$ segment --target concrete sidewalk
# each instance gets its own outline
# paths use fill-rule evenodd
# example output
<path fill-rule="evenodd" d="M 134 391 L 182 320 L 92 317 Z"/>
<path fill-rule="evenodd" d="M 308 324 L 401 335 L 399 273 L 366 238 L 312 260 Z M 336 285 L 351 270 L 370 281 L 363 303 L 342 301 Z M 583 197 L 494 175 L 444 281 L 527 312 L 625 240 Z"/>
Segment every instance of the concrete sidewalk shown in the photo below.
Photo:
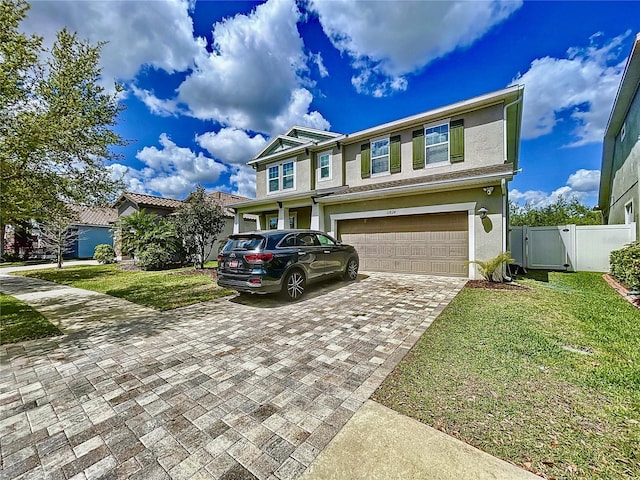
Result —
<path fill-rule="evenodd" d="M 535 480 L 541 478 L 473 447 L 439 431 L 369 400 L 362 406 L 302 475 L 301 480 L 337 480 L 341 479 L 384 480 L 394 479 L 411 480 Z"/>
<path fill-rule="evenodd" d="M 0 267 L 0 275 L 4 275 L 12 272 L 19 271 L 37 270 L 54 268 L 58 267 L 56 263 L 44 263 L 42 264 L 37 264 L 21 266 L 5 267 Z M 99 262 L 95 260 L 75 260 L 71 261 L 65 261 L 62 268 L 67 267 L 87 265 L 99 265 Z"/>
<path fill-rule="evenodd" d="M 11 295 L 35 308 L 64 333 L 70 333 L 89 328 L 102 327 L 124 320 L 139 319 L 149 319 L 158 315 L 157 311 L 110 295 L 72 287 L 38 279 L 4 274 L 7 269 L 0 269 L 0 292 Z M 12 267 L 23 270 L 32 270 L 28 267 Z"/>

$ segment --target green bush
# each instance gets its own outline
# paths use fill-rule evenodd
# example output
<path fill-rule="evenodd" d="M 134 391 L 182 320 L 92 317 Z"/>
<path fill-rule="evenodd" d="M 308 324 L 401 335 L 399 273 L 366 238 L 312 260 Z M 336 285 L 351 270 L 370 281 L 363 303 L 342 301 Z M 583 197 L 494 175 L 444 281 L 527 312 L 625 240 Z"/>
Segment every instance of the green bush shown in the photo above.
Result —
<path fill-rule="evenodd" d="M 478 265 L 478 271 L 485 280 L 492 282 L 504 282 L 503 270 L 502 268 L 505 263 L 512 263 L 516 261 L 511 256 L 509 251 L 502 253 L 495 257 L 486 261 L 479 260 L 467 262 Z"/>
<path fill-rule="evenodd" d="M 635 241 L 620 249 L 612 251 L 610 255 L 611 274 L 622 283 L 630 290 L 636 290 L 640 289 L 640 241 Z"/>
<path fill-rule="evenodd" d="M 157 244 L 150 244 L 139 251 L 136 259 L 139 266 L 146 270 L 162 270 L 170 267 L 174 263 L 173 254 L 165 248 Z"/>
<path fill-rule="evenodd" d="M 100 244 L 95 247 L 94 254 L 93 258 L 102 264 L 110 264 L 115 262 L 115 254 L 114 250 L 112 246 L 107 244 Z"/>

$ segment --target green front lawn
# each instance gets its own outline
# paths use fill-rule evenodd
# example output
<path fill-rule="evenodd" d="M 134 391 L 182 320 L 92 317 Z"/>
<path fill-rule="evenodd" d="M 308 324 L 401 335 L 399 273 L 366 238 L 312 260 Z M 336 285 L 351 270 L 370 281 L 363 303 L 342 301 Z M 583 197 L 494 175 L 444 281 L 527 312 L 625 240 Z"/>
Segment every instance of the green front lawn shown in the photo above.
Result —
<path fill-rule="evenodd" d="M 609 288 L 598 273 L 550 273 L 542 275 L 537 271 L 535 278 L 520 280 L 527 290 L 489 290 L 465 288 L 434 323 L 418 343 L 373 396 L 377 401 L 452 435 L 487 452 L 549 478 L 626 479 L 640 477 L 640 312 Z"/>
<path fill-rule="evenodd" d="M 158 272 L 140 271 L 129 271 L 119 270 L 116 264 L 111 265 L 64 267 L 60 270 L 53 269 L 17 272 L 15 274 L 32 277 L 103 293 L 113 296 L 123 298 L 129 301 L 161 310 L 166 310 L 201 302 L 230 294 L 234 291 L 220 288 L 209 275 L 184 275 L 180 273 L 191 269 L 182 269 Z"/>
<path fill-rule="evenodd" d="M 0 344 L 7 344 L 27 340 L 59 335 L 62 333 L 42 315 L 25 303 L 12 296 L 0 293 Z"/>

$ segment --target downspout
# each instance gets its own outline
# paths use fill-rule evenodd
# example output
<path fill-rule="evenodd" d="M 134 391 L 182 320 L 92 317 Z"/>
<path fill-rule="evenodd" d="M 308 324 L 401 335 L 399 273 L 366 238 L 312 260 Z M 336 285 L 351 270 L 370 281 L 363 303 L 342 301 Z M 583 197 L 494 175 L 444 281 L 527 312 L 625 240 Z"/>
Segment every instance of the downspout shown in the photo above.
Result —
<path fill-rule="evenodd" d="M 516 104 L 522 102 L 523 97 L 519 95 L 519 98 L 508 104 L 504 106 L 503 116 L 504 116 L 503 139 L 503 148 L 504 158 L 505 164 L 507 161 L 507 109 Z"/>
<path fill-rule="evenodd" d="M 503 212 L 502 219 L 503 238 L 502 239 L 502 252 L 506 252 L 508 245 L 507 246 L 509 232 L 508 229 L 508 207 L 507 188 L 507 184 L 506 179 L 502 178 L 501 181 L 502 207 Z M 503 278 L 509 282 L 513 280 L 508 274 L 508 267 L 505 263 L 503 266 Z"/>

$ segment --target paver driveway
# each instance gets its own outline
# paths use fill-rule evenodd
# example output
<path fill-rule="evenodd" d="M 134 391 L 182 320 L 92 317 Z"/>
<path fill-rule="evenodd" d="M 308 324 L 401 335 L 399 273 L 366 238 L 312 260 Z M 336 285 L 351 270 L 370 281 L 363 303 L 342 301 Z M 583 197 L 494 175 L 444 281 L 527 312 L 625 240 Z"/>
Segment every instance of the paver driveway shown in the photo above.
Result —
<path fill-rule="evenodd" d="M 54 338 L 2 347 L 0 446 L 3 474 L 5 478 L 219 478 L 223 479 L 266 478 L 297 478 L 371 394 L 464 284 L 464 279 L 372 273 L 353 283 L 328 284 L 311 290 L 304 300 L 290 305 L 262 297 L 238 297 L 210 302 Z"/>

